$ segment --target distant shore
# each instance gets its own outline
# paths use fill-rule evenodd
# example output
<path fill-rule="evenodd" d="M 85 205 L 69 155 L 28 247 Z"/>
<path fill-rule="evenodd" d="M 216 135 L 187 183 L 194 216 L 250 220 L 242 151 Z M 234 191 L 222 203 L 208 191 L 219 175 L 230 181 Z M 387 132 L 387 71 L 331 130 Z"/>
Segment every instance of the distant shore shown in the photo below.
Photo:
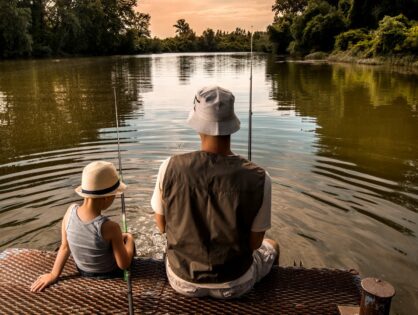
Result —
<path fill-rule="evenodd" d="M 370 58 L 361 58 L 350 55 L 344 52 L 334 53 L 329 54 L 322 52 L 315 52 L 304 57 L 304 60 L 322 60 L 332 62 L 336 62 L 356 64 L 371 65 L 381 65 L 394 66 L 411 67 L 418 70 L 418 56 L 414 55 L 392 56 L 388 56 L 384 57 L 382 56 Z"/>

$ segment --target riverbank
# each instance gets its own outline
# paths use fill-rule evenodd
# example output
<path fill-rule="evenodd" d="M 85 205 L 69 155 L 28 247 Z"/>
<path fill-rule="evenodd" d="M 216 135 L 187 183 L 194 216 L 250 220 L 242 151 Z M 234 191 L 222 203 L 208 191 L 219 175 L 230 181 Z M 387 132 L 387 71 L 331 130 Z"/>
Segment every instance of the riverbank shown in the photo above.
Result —
<path fill-rule="evenodd" d="M 325 60 L 331 62 L 350 63 L 354 64 L 375 65 L 399 66 L 415 68 L 413 69 L 418 71 L 418 56 L 413 55 L 395 56 L 389 56 L 385 57 L 381 56 L 372 58 L 362 58 L 351 55 L 346 52 L 332 53 L 330 54 L 322 52 L 315 52 L 304 57 L 304 60 Z"/>

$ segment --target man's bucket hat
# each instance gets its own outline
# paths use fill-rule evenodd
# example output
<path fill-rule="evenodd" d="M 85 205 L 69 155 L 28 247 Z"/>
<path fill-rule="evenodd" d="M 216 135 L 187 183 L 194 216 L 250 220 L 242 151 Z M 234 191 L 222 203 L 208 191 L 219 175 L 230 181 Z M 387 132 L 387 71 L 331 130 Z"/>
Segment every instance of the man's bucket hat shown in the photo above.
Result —
<path fill-rule="evenodd" d="M 235 97 L 230 91 L 217 86 L 209 86 L 199 90 L 195 96 L 194 103 L 194 107 L 191 111 L 187 120 L 188 124 L 199 133 L 214 136 L 229 135 L 236 132 L 240 129 L 240 122 L 234 112 L 234 105 Z"/>
<path fill-rule="evenodd" d="M 112 163 L 103 161 L 96 161 L 91 163 L 90 163 L 83 169 L 82 176 L 82 181 L 81 185 L 75 189 L 75 192 L 82 197 L 87 198 L 98 198 L 116 195 L 121 194 L 125 190 L 127 186 L 121 181 L 119 179 L 118 173 L 115 167 Z"/>

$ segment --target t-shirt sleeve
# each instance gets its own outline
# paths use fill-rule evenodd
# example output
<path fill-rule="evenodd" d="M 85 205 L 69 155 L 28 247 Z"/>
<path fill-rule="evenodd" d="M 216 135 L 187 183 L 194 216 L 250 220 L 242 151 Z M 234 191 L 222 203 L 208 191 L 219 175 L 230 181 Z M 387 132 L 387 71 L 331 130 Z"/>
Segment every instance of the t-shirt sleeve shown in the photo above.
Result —
<path fill-rule="evenodd" d="M 266 172 L 264 187 L 264 192 L 262 205 L 260 209 L 253 222 L 251 230 L 253 232 L 262 232 L 266 231 L 271 228 L 271 191 L 272 189 L 271 184 L 271 180 L 270 175 Z"/>
<path fill-rule="evenodd" d="M 164 161 L 163 162 L 160 166 L 154 190 L 151 200 L 151 206 L 154 212 L 161 215 L 164 215 L 164 211 L 162 195 L 162 186 L 164 178 L 164 177 L 170 158 L 169 158 Z"/>

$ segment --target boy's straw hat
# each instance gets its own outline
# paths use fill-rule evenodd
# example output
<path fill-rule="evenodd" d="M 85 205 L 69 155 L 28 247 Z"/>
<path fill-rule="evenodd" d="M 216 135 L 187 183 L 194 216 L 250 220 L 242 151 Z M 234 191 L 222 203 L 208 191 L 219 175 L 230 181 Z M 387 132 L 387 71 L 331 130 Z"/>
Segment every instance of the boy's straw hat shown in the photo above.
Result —
<path fill-rule="evenodd" d="M 123 182 L 119 180 L 118 172 L 112 163 L 103 161 L 96 161 L 89 164 L 83 169 L 81 186 L 77 187 L 75 190 L 76 193 L 82 197 L 87 198 L 99 198 L 121 194 L 125 190 L 127 186 Z"/>
<path fill-rule="evenodd" d="M 209 86 L 199 90 L 196 95 L 194 101 L 194 107 L 191 111 L 187 120 L 188 124 L 199 133 L 215 136 L 228 135 L 232 134 L 240 129 L 240 122 L 234 112 L 234 105 L 235 97 L 230 91 L 217 86 Z"/>

